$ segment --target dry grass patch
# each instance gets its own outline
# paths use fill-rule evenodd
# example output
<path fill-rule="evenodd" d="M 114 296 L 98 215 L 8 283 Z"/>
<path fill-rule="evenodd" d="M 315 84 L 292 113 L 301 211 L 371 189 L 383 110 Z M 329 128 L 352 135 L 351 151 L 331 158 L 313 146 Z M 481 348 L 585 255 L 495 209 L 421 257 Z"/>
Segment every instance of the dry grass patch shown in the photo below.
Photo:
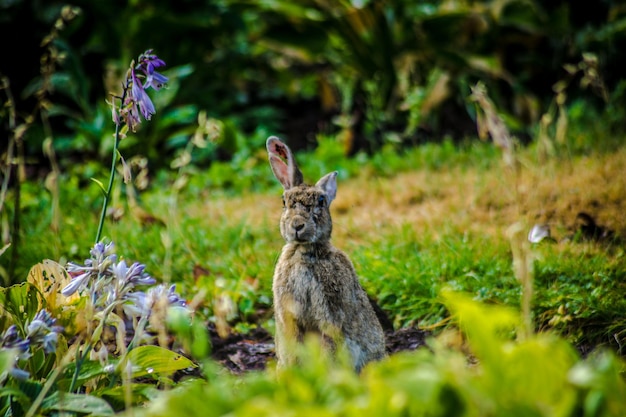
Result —
<path fill-rule="evenodd" d="M 334 238 L 339 246 L 348 241 L 357 245 L 359 240 L 409 225 L 418 233 L 426 233 L 435 237 L 450 231 L 476 233 L 500 238 L 508 226 L 519 220 L 526 220 L 529 225 L 536 223 L 548 223 L 557 239 L 573 234 L 578 226 L 576 217 L 579 212 L 587 212 L 601 225 L 614 231 L 621 237 L 626 237 L 626 147 L 614 153 L 576 157 L 570 160 L 540 163 L 527 156 L 523 161 L 518 180 L 503 165 L 487 170 L 458 167 L 439 170 L 417 169 L 388 178 L 364 176 L 340 182 L 337 199 L 333 204 Z M 226 198 L 210 196 L 199 204 L 185 207 L 186 215 L 201 218 L 204 224 L 246 224 L 254 228 L 274 228 L 278 241 L 278 223 L 282 207 L 280 197 L 281 192 L 278 188 L 269 193 L 251 194 Z"/>
<path fill-rule="evenodd" d="M 614 231 L 622 237 L 626 237 L 626 149 L 610 154 L 578 157 L 569 162 L 552 161 L 542 164 L 528 161 L 524 162 L 519 180 L 505 167 L 497 167 L 489 171 L 459 168 L 437 171 L 417 170 L 401 174 L 389 179 L 359 178 L 342 184 L 335 205 L 335 222 L 341 226 L 336 234 L 339 240 L 347 233 L 352 237 L 409 224 L 417 230 L 437 236 L 440 231 L 452 229 L 461 232 L 475 232 L 494 236 L 501 235 L 508 226 L 523 218 L 530 224 L 549 223 L 557 240 L 574 233 L 578 227 L 577 218 L 578 212 L 587 212 L 601 225 Z"/>

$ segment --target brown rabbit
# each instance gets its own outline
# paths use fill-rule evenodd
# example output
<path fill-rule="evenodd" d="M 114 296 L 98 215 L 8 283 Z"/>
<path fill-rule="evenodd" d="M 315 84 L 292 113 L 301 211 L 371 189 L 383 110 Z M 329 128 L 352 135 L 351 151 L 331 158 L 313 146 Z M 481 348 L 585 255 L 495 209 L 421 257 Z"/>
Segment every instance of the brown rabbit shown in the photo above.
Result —
<path fill-rule="evenodd" d="M 334 351 L 338 343 L 344 343 L 358 373 L 370 361 L 383 358 L 386 354 L 384 332 L 364 290 L 361 286 L 352 263 L 345 253 L 334 247 L 330 242 L 332 223 L 329 207 L 337 194 L 336 171 L 323 176 L 314 186 L 304 184 L 302 174 L 289 148 L 276 137 L 272 136 L 267 141 L 270 165 L 275 176 L 283 186 L 283 210 L 280 222 L 280 231 L 286 242 L 276 265 L 273 280 L 273 289 L 276 330 L 275 340 L 277 357 L 279 366 L 295 363 L 296 357 L 294 349 L 307 333 L 318 333 L 330 351 Z"/>

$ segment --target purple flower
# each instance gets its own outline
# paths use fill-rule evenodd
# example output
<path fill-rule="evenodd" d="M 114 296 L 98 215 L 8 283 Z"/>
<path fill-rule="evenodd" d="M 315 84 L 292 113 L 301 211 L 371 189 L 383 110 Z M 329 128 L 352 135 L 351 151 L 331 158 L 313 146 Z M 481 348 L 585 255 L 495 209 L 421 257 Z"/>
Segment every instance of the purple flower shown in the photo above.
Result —
<path fill-rule="evenodd" d="M 30 373 L 21 369 L 14 367 L 13 367 L 9 370 L 9 374 L 15 379 L 20 381 L 24 381 L 28 379 L 30 375 Z"/>
<path fill-rule="evenodd" d="M 125 107 L 121 111 L 121 117 L 125 122 L 128 127 L 131 131 L 135 131 L 137 125 L 141 124 L 140 114 L 136 100 L 130 95 L 126 98 Z"/>
<path fill-rule="evenodd" d="M 156 304 L 171 307 L 179 307 L 186 308 L 186 301 L 177 294 L 175 285 L 167 286 L 160 284 L 142 291 L 136 287 L 150 286 L 156 283 L 155 279 L 144 271 L 146 266 L 136 261 L 129 266 L 125 260 L 117 261 L 117 256 L 113 252 L 113 244 L 105 245 L 98 242 L 90 252 L 92 258 L 86 259 L 84 265 L 69 263 L 67 269 L 75 278 L 62 291 L 66 296 L 78 291 L 81 296 L 88 295 L 96 311 L 103 311 L 111 307 L 122 309 L 127 326 L 135 328 L 139 319 L 149 319 Z M 29 333 L 37 334 L 39 343 L 45 349 L 52 349 L 56 344 L 58 334 L 42 332 L 47 329 L 55 329 L 51 317 L 42 313 L 35 318 L 29 327 Z"/>
<path fill-rule="evenodd" d="M 85 260 L 84 265 L 75 264 L 70 262 L 67 266 L 67 270 L 73 277 L 72 281 L 60 292 L 66 297 L 71 295 L 78 291 L 81 291 L 89 285 L 92 278 L 96 278 L 100 275 L 104 274 L 110 266 L 116 262 L 117 256 L 114 252 L 114 243 L 106 244 L 99 242 L 90 250 L 91 258 Z"/>
<path fill-rule="evenodd" d="M 90 272 L 86 272 L 73 278 L 71 282 L 65 287 L 61 291 L 62 295 L 69 297 L 81 288 L 86 286 L 89 280 L 91 274 Z M 74 264 L 69 264 L 72 266 Z M 68 271 L 70 268 L 68 266 Z"/>
<path fill-rule="evenodd" d="M 165 66 L 165 62 L 152 53 L 152 49 L 149 49 L 139 56 L 138 63 L 135 69 L 139 70 L 145 74 L 146 78 L 146 83 L 145 81 L 146 88 L 151 87 L 156 90 L 159 90 L 168 81 L 168 77 L 164 76 L 154 70 L 160 67 Z"/>
<path fill-rule="evenodd" d="M 146 273 L 144 272 L 145 266 L 137 262 L 133 263 L 130 267 L 127 266 L 125 261 L 121 261 L 116 265 L 112 266 L 112 271 L 118 282 L 119 288 L 130 289 L 136 285 L 151 285 L 156 283 L 156 280 Z"/>
<path fill-rule="evenodd" d="M 186 307 L 186 301 L 179 296 L 176 292 L 176 285 L 167 286 L 160 284 L 147 290 L 146 292 L 136 291 L 126 294 L 124 298 L 128 302 L 123 305 L 124 312 L 130 317 L 149 316 L 156 303 L 165 298 L 169 307 Z"/>
<path fill-rule="evenodd" d="M 114 251 L 115 247 L 114 243 L 112 242 L 105 244 L 102 242 L 97 242 L 94 246 L 90 251 L 92 258 L 97 259 L 103 259 L 112 255 L 115 255 Z"/>
<path fill-rule="evenodd" d="M 29 343 L 27 340 L 23 340 L 19 335 L 17 331 L 17 327 L 15 325 L 11 325 L 4 333 L 0 338 L 0 348 L 15 348 L 23 352 L 27 351 L 29 347 Z"/>
<path fill-rule="evenodd" d="M 44 335 L 43 339 L 41 342 L 42 345 L 45 353 L 52 353 L 56 351 L 56 349 L 58 341 L 58 333 L 56 332 L 49 332 L 48 334 Z"/>
<path fill-rule="evenodd" d="M 27 339 L 33 348 L 39 346 L 43 347 L 45 353 L 52 353 L 56 351 L 56 349 L 58 338 L 58 334 L 63 331 L 63 327 L 55 325 L 56 321 L 48 311 L 42 309 L 34 317 L 27 327 Z"/>
<path fill-rule="evenodd" d="M 151 100 L 148 95 L 145 91 L 143 86 L 141 82 L 137 77 L 134 70 L 132 70 L 132 81 L 131 96 L 134 104 L 139 106 L 139 110 L 140 109 L 143 116 L 146 120 L 150 120 L 152 115 L 156 113 L 155 108 Z"/>
<path fill-rule="evenodd" d="M 63 331 L 63 327 L 55 325 L 56 321 L 48 311 L 44 310 L 40 310 L 35 316 L 26 329 L 27 333 L 26 338 L 29 342 L 32 349 L 42 346 L 45 353 L 52 353 L 56 351 L 59 334 Z"/>
<path fill-rule="evenodd" d="M 156 90 L 160 90 L 164 84 L 166 84 L 169 78 L 155 71 L 152 73 L 147 75 L 146 80 L 146 88 L 151 87 Z"/>
<path fill-rule="evenodd" d="M 169 287 L 167 294 L 168 294 L 168 301 L 170 305 L 175 306 L 186 307 L 187 305 L 186 301 L 182 298 L 179 295 L 176 291 L 176 286 L 177 285 L 173 284 Z"/>
<path fill-rule="evenodd" d="M 156 69 L 165 66 L 165 62 L 159 58 L 149 49 L 139 56 L 137 64 L 132 63 L 128 73 L 125 85 L 125 97 L 118 114 L 114 109 L 113 116 L 113 120 L 118 125 L 122 121 L 126 124 L 131 131 L 135 131 L 136 127 L 141 123 L 141 119 L 140 114 L 146 120 L 150 120 L 152 115 L 156 113 L 155 107 L 152 101 L 146 92 L 149 87 L 159 91 L 166 83 L 170 79 L 156 71 Z"/>
<path fill-rule="evenodd" d="M 138 318 L 142 316 L 145 312 L 146 298 L 146 294 L 141 291 L 135 291 L 129 293 L 125 295 L 125 302 L 122 306 L 124 313 L 127 317 L 134 318 Z"/>

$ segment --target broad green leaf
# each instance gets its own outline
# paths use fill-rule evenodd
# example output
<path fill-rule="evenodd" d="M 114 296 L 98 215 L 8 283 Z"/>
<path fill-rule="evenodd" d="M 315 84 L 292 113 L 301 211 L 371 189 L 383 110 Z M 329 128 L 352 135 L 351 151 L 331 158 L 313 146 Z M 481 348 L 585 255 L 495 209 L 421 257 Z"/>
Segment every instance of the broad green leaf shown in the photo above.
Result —
<path fill-rule="evenodd" d="M 158 398 L 162 393 L 162 391 L 158 390 L 155 384 L 151 383 L 135 383 L 135 382 L 129 385 L 132 393 L 132 404 L 141 404 Z M 100 398 L 105 398 L 110 405 L 115 409 L 121 409 L 125 407 L 126 396 L 128 387 L 123 385 L 118 385 L 111 388 L 105 388 L 92 392 L 91 394 Z"/>
<path fill-rule="evenodd" d="M 42 390 L 44 385 L 40 382 L 29 379 L 25 380 L 18 381 L 17 386 L 24 395 L 31 400 L 35 400 Z"/>
<path fill-rule="evenodd" d="M 81 385 L 90 380 L 107 374 L 100 362 L 87 360 L 81 364 L 76 382 Z M 71 362 L 64 370 L 63 376 L 56 382 L 61 390 L 68 390 L 76 368 L 76 362 Z"/>
<path fill-rule="evenodd" d="M 45 399 L 42 403 L 42 411 L 53 411 L 51 410 L 77 412 L 91 415 L 104 416 L 113 415 L 114 411 L 106 401 L 97 397 L 85 394 L 62 393 L 57 391 Z"/>
<path fill-rule="evenodd" d="M 160 117 L 160 121 L 159 125 L 161 129 L 162 128 L 173 126 L 186 124 L 190 124 L 194 122 L 197 116 L 198 110 L 197 106 L 193 105 L 188 105 L 186 106 L 179 106 L 169 109 L 165 110 Z"/>
<path fill-rule="evenodd" d="M 43 298 L 36 287 L 28 283 L 23 283 L 4 288 L 0 288 L 0 306 L 13 317 L 17 326 L 23 329 L 23 323 L 28 320 L 32 319 L 39 310 L 44 304 Z"/>
<path fill-rule="evenodd" d="M 161 375 L 166 376 L 170 375 L 176 371 L 192 367 L 198 366 L 187 358 L 170 350 L 157 346 L 148 345 L 150 346 L 141 346 L 134 349 L 129 352 L 123 364 L 126 365 L 127 361 L 130 361 L 132 368 L 132 377 L 135 378 L 148 375 Z"/>
<path fill-rule="evenodd" d="M 28 401 L 29 400 L 27 396 L 19 389 L 15 387 L 7 386 L 0 388 L 0 398 L 5 397 L 11 396 L 12 397 L 17 398 Z"/>

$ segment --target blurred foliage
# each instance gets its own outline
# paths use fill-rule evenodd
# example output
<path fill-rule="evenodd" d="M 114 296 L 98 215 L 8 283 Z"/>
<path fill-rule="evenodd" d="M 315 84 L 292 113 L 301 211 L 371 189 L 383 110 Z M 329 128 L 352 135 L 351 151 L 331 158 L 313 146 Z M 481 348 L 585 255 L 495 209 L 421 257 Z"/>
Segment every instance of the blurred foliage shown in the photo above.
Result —
<path fill-rule="evenodd" d="M 386 140 L 412 140 L 439 138 L 449 133 L 459 137 L 473 132 L 473 111 L 466 106 L 469 86 L 481 79 L 496 98 L 497 107 L 507 115 L 511 126 L 522 132 L 539 119 L 552 95 L 552 85 L 565 76 L 564 65 L 579 62 L 585 52 L 597 56 L 602 63 L 601 73 L 612 87 L 621 80 L 619 51 L 613 47 L 624 43 L 624 8 L 618 2 L 590 10 L 563 2 L 543 6 L 537 2 L 517 0 L 485 2 L 441 1 L 423 2 L 399 1 L 327 2 L 310 0 L 293 7 L 289 1 L 251 2 L 259 7 L 269 23 L 264 40 L 270 47 L 283 54 L 290 50 L 288 68 L 298 64 L 316 67 L 321 101 L 326 108 L 340 111 L 341 116 L 334 121 L 347 131 L 347 141 L 368 141 L 375 147 Z M 601 28 L 602 35 L 593 35 L 592 27 Z"/>
<path fill-rule="evenodd" d="M 604 92 L 585 82 L 578 73 L 568 87 L 571 100 L 582 100 L 584 111 L 606 112 L 610 128 L 623 130 L 624 84 L 622 72 L 626 39 L 626 9 L 621 2 L 609 0 L 593 5 L 560 1 L 543 4 L 535 0 L 441 1 L 374 0 L 326 2 L 321 0 L 289 1 L 227 0 L 175 3 L 164 0 L 153 2 L 110 2 L 77 0 L 71 4 L 82 11 L 61 33 L 55 44 L 63 59 L 51 81 L 54 90 L 48 110 L 55 130 L 54 146 L 64 167 L 72 167 L 77 159 L 101 160 L 110 148 L 112 130 L 105 101 L 110 92 L 118 90 L 125 63 L 149 46 L 168 63 L 171 90 L 157 99 L 158 116 L 135 137 L 123 143 L 125 152 L 147 156 L 152 167 L 165 168 L 194 132 L 191 126 L 201 110 L 220 122 L 225 129 L 201 152 L 195 154 L 193 163 L 203 167 L 214 161 L 246 158 L 269 133 L 286 136 L 295 149 L 316 147 L 318 134 L 336 135 L 346 154 L 376 150 L 385 143 L 415 144 L 451 136 L 456 139 L 475 134 L 474 110 L 467 100 L 471 86 L 481 79 L 510 128 L 527 140 L 558 92 L 552 87 L 568 76 L 567 66 L 577 65 L 585 54 L 597 60 L 596 73 L 604 81 Z M 10 79 L 19 114 L 33 99 L 41 79 L 39 73 L 40 42 L 66 3 L 17 0 L 0 4 L 0 32 L 5 39 L 21 39 L 7 44 L 0 72 Z M 45 136 L 40 128 L 31 128 L 26 137 L 27 154 L 32 164 L 43 163 L 42 145 Z M 7 129 L 6 113 L 2 113 L 3 128 Z"/>
<path fill-rule="evenodd" d="M 483 305 L 462 294 L 444 292 L 441 297 L 454 315 L 455 323 L 463 332 L 451 331 L 429 341 L 429 346 L 395 355 L 378 363 L 370 363 L 361 376 L 354 374 L 340 356 L 337 364 L 327 359 L 313 339 L 304 348 L 305 360 L 297 367 L 250 374 L 235 378 L 214 371 L 207 380 L 190 380 L 162 395 L 142 410 L 130 410 L 135 416 L 167 416 L 178 413 L 207 416 L 235 415 L 240 416 L 280 416 L 303 415 L 328 416 L 546 416 L 619 416 L 626 411 L 623 397 L 626 393 L 626 384 L 620 374 L 625 366 L 621 360 L 610 352 L 600 352 L 586 360 L 580 359 L 571 345 L 551 334 L 532 335 L 524 339 L 515 336 L 521 321 L 516 311 L 499 306 Z"/>

